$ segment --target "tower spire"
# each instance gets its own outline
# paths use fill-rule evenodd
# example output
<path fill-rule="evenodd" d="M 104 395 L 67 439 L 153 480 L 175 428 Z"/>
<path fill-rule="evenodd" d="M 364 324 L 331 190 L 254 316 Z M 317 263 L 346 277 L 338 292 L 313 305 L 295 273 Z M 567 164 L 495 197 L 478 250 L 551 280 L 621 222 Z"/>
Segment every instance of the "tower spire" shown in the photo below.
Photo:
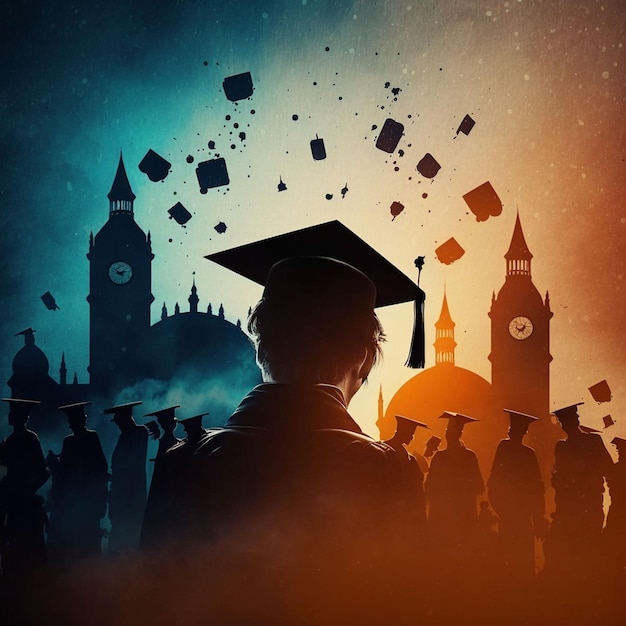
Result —
<path fill-rule="evenodd" d="M 436 333 L 436 339 L 434 343 L 436 359 L 436 365 L 443 364 L 449 364 L 454 365 L 455 359 L 455 348 L 457 344 L 454 338 L 454 332 L 455 324 L 450 315 L 445 287 L 444 292 L 441 311 L 438 321 L 435 323 Z"/>
<path fill-rule="evenodd" d="M 110 191 L 107 196 L 110 203 L 110 215 L 119 214 L 128 214 L 133 216 L 133 203 L 136 197 L 131 188 L 126 172 L 121 151 L 120 152 L 120 157 L 115 177 Z"/>
<path fill-rule="evenodd" d="M 531 260 L 533 256 L 527 246 L 521 225 L 518 211 L 516 217 L 516 221 L 513 234 L 509 248 L 505 256 L 507 263 L 507 276 L 518 275 L 531 276 Z"/>

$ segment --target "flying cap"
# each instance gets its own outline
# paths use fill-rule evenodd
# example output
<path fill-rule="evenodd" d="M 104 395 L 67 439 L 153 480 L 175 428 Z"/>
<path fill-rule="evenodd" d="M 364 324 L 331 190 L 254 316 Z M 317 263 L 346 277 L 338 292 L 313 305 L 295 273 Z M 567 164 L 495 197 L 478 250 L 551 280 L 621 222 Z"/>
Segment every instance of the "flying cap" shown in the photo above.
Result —
<path fill-rule="evenodd" d="M 428 457 L 432 455 L 439 447 L 442 441 L 440 437 L 433 435 L 428 440 L 426 443 L 424 455 Z"/>
<path fill-rule="evenodd" d="M 450 419 L 450 424 L 454 423 L 458 426 L 463 427 L 465 424 L 480 421 L 477 419 L 463 414 L 444 411 L 438 418 Z"/>
<path fill-rule="evenodd" d="M 411 351 L 405 365 L 415 368 L 424 367 L 424 332 L 423 309 L 425 294 L 412 280 L 339 221 L 333 221 L 280 235 L 206 256 L 210 260 L 264 286 L 263 299 L 284 299 L 285 304 L 294 301 L 309 302 L 345 313 L 352 306 L 364 310 L 412 301 L 415 305 L 415 321 Z"/>
<path fill-rule="evenodd" d="M 163 421 L 167 421 L 171 420 L 178 421 L 175 416 L 175 410 L 181 406 L 179 405 L 176 405 L 169 407 L 149 413 L 145 414 L 145 416 L 152 416 L 156 417 L 159 422 Z"/>
<path fill-rule="evenodd" d="M 113 422 L 117 418 L 132 417 L 132 407 L 142 404 L 142 401 L 136 401 L 110 407 L 104 410 L 102 414 L 114 414 Z"/>
<path fill-rule="evenodd" d="M 13 398 L 1 398 L 1 400 L 10 404 L 10 410 L 15 413 L 22 415 L 29 415 L 31 410 L 34 405 L 41 404 L 41 402 L 36 400 L 23 399 Z"/>
<path fill-rule="evenodd" d="M 86 416 L 85 407 L 92 403 L 89 401 L 84 401 L 63 405 L 58 407 L 58 409 L 64 411 L 68 418 L 75 417 L 82 417 Z"/>
<path fill-rule="evenodd" d="M 398 430 L 404 430 L 402 429 L 410 430 L 414 432 L 418 426 L 419 427 L 429 429 L 428 425 L 424 423 L 405 416 L 395 415 Z"/>
<path fill-rule="evenodd" d="M 560 423 L 564 420 L 578 418 L 579 416 L 578 412 L 577 407 L 585 403 L 583 402 L 579 402 L 559 409 L 552 410 L 552 414 L 556 416 Z"/>

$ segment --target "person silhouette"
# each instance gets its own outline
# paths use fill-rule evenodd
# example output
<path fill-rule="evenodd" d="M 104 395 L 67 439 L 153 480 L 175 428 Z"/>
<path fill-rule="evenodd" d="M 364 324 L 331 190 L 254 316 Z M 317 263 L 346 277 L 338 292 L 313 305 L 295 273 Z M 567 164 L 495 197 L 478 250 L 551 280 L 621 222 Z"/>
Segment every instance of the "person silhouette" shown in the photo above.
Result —
<path fill-rule="evenodd" d="M 173 406 L 158 410 L 151 413 L 145 414 L 145 417 L 154 416 L 160 427 L 164 431 L 159 440 L 159 444 L 155 461 L 155 471 L 159 461 L 165 454 L 169 448 L 180 442 L 174 433 L 178 423 L 176 416 L 176 410 L 180 405 Z"/>
<path fill-rule="evenodd" d="M 104 414 L 113 414 L 112 420 L 121 431 L 111 457 L 111 487 L 109 495 L 109 517 L 111 525 L 108 548 L 111 553 L 117 553 L 133 550 L 138 546 L 147 494 L 146 461 L 148 437 L 148 430 L 142 425 L 137 425 L 132 414 L 133 407 L 139 405 L 142 401 L 134 401 L 105 409 Z"/>
<path fill-rule="evenodd" d="M 603 496 L 605 480 L 610 481 L 613 473 L 614 464 L 600 436 L 584 432 L 580 429 L 578 407 L 584 403 L 578 403 L 553 411 L 567 437 L 556 444 L 552 483 L 555 490 L 555 511 L 546 545 L 546 571 L 560 580 L 590 581 L 590 575 L 597 579 L 601 534 L 604 522 Z"/>
<path fill-rule="evenodd" d="M 523 586 L 528 586 L 535 578 L 535 568 L 534 537 L 545 537 L 548 523 L 545 517 L 545 490 L 535 451 L 522 443 L 528 428 L 539 418 L 509 409 L 504 409 L 509 416 L 510 425 L 507 439 L 503 439 L 498 445 L 490 475 L 487 483 L 489 500 L 499 519 L 499 551 L 502 561 L 503 571 L 518 590 Z"/>
<path fill-rule="evenodd" d="M 406 447 L 413 441 L 417 427 L 429 429 L 428 425 L 408 417 L 396 415 L 396 430 L 392 438 L 382 442 L 395 450 L 404 470 L 406 487 L 407 507 L 413 514 L 417 532 L 425 533 L 426 519 L 424 487 L 424 472 L 415 455 L 409 453 Z"/>
<path fill-rule="evenodd" d="M 0 443 L 0 465 L 6 466 L 6 474 L 0 482 L 0 543 L 2 570 L 3 575 L 10 578 L 22 578 L 41 571 L 46 562 L 45 529 L 47 518 L 44 509 L 44 500 L 37 492 L 49 478 L 50 474 L 46 464 L 37 434 L 27 428 L 31 408 L 41 402 L 26 399 L 2 398 L 2 401 L 9 403 L 8 423 L 14 431 Z"/>
<path fill-rule="evenodd" d="M 604 543 L 604 551 L 609 562 L 613 575 L 619 575 L 626 567 L 626 534 L 624 530 L 626 526 L 626 439 L 619 437 L 614 437 L 611 443 L 618 451 L 618 460 L 615 464 L 612 472 L 607 481 L 610 493 L 610 507 L 607 515 L 606 524 L 603 531 Z"/>
<path fill-rule="evenodd" d="M 394 567 L 405 552 L 410 525 L 402 487 L 404 473 L 395 450 L 365 435 L 348 411 L 349 403 L 365 382 L 380 354 L 384 334 L 374 307 L 413 300 L 420 306 L 424 295 L 415 284 L 350 231 L 336 222 L 270 239 L 208 257 L 264 285 L 262 297 L 250 314 L 247 328 L 254 341 L 263 380 L 242 401 L 222 429 L 209 433 L 201 442 L 191 462 L 187 501 L 198 553 L 207 554 L 207 563 L 217 568 L 221 575 L 210 601 L 213 618 L 236 615 L 262 622 L 276 619 L 275 610 L 280 603 L 282 621 L 300 621 L 314 612 L 320 621 L 348 622 L 380 612 L 380 618 L 394 608 L 387 600 L 400 595 Z"/>
<path fill-rule="evenodd" d="M 97 556 L 101 554 L 101 541 L 104 534 L 99 521 L 106 516 L 108 496 L 108 465 L 97 432 L 87 429 L 87 416 L 85 407 L 91 402 L 78 402 L 58 407 L 66 413 L 71 434 L 64 439 L 61 453 L 58 458 L 58 466 L 53 476 L 53 486 L 51 493 L 57 515 L 50 521 L 56 528 L 58 548 L 61 559 L 71 559 Z"/>

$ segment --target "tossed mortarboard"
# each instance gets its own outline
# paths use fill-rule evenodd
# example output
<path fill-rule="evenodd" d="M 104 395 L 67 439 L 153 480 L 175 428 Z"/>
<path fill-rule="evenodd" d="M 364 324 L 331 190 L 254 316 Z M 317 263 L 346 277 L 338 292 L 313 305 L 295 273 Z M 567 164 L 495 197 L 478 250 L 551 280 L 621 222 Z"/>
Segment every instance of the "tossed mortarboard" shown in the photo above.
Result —
<path fill-rule="evenodd" d="M 615 423 L 611 415 L 610 414 L 603 417 L 604 428 L 607 428 L 615 424 Z"/>
<path fill-rule="evenodd" d="M 222 84 L 226 98 L 230 101 L 234 102 L 248 98 L 253 95 L 253 82 L 250 72 L 245 72 L 235 75 L 229 76 L 224 79 Z"/>
<path fill-rule="evenodd" d="M 498 216 L 502 213 L 503 205 L 498 195 L 489 181 L 488 181 L 463 195 L 463 198 L 470 209 L 475 216 L 477 222 L 485 221 L 491 216 Z"/>
<path fill-rule="evenodd" d="M 415 431 L 417 427 L 428 429 L 430 428 L 428 425 L 415 419 L 400 415 L 395 415 L 396 420 L 397 424 L 398 430 L 408 430 Z"/>
<path fill-rule="evenodd" d="M 158 422 L 166 421 L 166 422 L 171 420 L 178 421 L 175 416 L 175 410 L 181 406 L 179 405 L 174 405 L 169 407 L 152 412 L 144 415 L 145 417 L 150 416 L 156 417 Z"/>
<path fill-rule="evenodd" d="M 441 166 L 433 156 L 433 155 L 427 152 L 418 163 L 416 167 L 417 171 L 425 177 L 431 179 L 435 177 L 441 168 Z"/>
<path fill-rule="evenodd" d="M 310 147 L 313 159 L 316 160 L 325 160 L 327 155 L 323 138 L 319 138 L 316 134 L 316 138 L 310 141 Z"/>
<path fill-rule="evenodd" d="M 165 159 L 160 155 L 151 149 L 149 149 L 139 165 L 139 170 L 147 175 L 152 182 L 158 182 L 165 179 L 170 171 L 171 163 Z"/>
<path fill-rule="evenodd" d="M 332 221 L 205 256 L 211 260 L 265 287 L 263 298 L 283 299 L 286 306 L 291 302 L 309 303 L 313 306 L 339 311 L 382 307 L 411 301 L 415 302 L 415 321 L 411 351 L 406 365 L 415 368 L 424 367 L 424 333 L 423 310 L 425 294 L 416 284 L 390 262 L 340 222 Z"/>
<path fill-rule="evenodd" d="M 75 417 L 82 417 L 86 415 L 85 411 L 85 407 L 92 403 L 89 401 L 80 401 L 82 402 L 77 402 L 60 406 L 59 405 L 58 409 L 64 411 L 68 418 Z"/>
<path fill-rule="evenodd" d="M 551 413 L 556 416 L 560 423 L 568 419 L 578 419 L 579 417 L 577 407 L 585 403 L 583 402 L 579 402 L 568 406 L 553 410 Z"/>
<path fill-rule="evenodd" d="M 469 114 L 466 114 L 456 131 L 457 136 L 460 132 L 466 135 L 470 133 L 476 122 Z"/>
<path fill-rule="evenodd" d="M 1 398 L 2 401 L 9 403 L 11 412 L 16 413 L 20 415 L 30 415 L 30 412 L 35 405 L 41 404 L 41 401 L 35 400 L 15 398 Z"/>
<path fill-rule="evenodd" d="M 605 402 L 609 402 L 612 398 L 612 393 L 610 388 L 606 380 L 603 380 L 588 388 L 592 396 L 596 402 L 600 403 Z"/>
<path fill-rule="evenodd" d="M 480 421 L 478 419 L 460 413 L 456 413 L 445 411 L 438 418 L 448 419 L 450 424 L 454 424 L 462 428 L 466 424 Z"/>
<path fill-rule="evenodd" d="M 179 225 L 183 225 L 187 223 L 193 216 L 181 202 L 178 202 L 168 209 L 168 214 L 170 215 L 170 219 L 174 219 Z"/>
<path fill-rule="evenodd" d="M 48 310 L 60 310 L 53 296 L 50 291 L 46 291 L 41 297 L 42 301 Z"/>
<path fill-rule="evenodd" d="M 390 118 L 387 118 L 384 123 L 376 142 L 376 147 L 382 151 L 393 154 L 404 132 L 404 125 Z"/>
<path fill-rule="evenodd" d="M 126 403 L 118 405 L 108 408 L 103 411 L 103 414 L 114 414 L 113 422 L 117 418 L 132 417 L 132 407 L 142 404 L 142 401 L 134 401 L 132 402 Z"/>
<path fill-rule="evenodd" d="M 444 264 L 448 265 L 461 258 L 465 253 L 465 251 L 461 245 L 452 237 L 436 248 L 435 253 L 439 261 Z"/>
<path fill-rule="evenodd" d="M 225 159 L 220 157 L 198 163 L 195 171 L 201 193 L 206 194 L 208 189 L 226 185 L 230 182 Z"/>

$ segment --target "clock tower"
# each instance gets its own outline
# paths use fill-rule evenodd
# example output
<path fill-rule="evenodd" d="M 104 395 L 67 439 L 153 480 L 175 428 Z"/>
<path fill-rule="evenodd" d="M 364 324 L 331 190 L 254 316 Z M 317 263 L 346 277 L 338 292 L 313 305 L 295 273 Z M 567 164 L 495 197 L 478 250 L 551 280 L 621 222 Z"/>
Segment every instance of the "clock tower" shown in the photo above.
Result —
<path fill-rule="evenodd" d="M 550 404 L 550 363 L 552 359 L 549 348 L 551 310 L 548 293 L 543 299 L 532 281 L 531 268 L 532 255 L 526 243 L 518 213 L 510 246 L 506 254 L 506 280 L 498 294 L 493 296 L 489 316 L 491 320 L 491 352 L 489 356 L 492 367 L 492 386 L 497 406 L 527 413 L 545 419 L 549 419 Z"/>
<path fill-rule="evenodd" d="M 88 257 L 90 264 L 90 285 L 87 299 L 90 309 L 89 375 L 92 389 L 98 393 L 109 394 L 120 390 L 125 386 L 133 383 L 140 357 L 137 350 L 143 335 L 150 327 L 150 306 L 154 298 L 151 292 L 151 263 L 154 256 L 151 250 L 150 234 L 146 235 L 134 220 L 133 204 L 136 197 L 131 188 L 121 154 L 117 170 L 109 195 L 109 219 L 95 236 L 91 233 Z"/>

